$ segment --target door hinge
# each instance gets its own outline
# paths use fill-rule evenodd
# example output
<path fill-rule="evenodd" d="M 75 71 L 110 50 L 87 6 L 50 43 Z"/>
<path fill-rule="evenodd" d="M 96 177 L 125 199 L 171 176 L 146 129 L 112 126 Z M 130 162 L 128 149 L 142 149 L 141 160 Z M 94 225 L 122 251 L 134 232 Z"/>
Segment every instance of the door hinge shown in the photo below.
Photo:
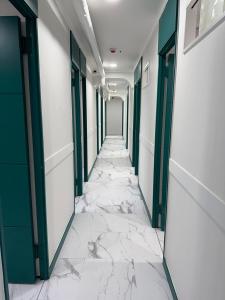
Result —
<path fill-rule="evenodd" d="M 31 54 L 32 52 L 32 38 L 30 37 L 22 37 L 21 41 L 22 53 L 25 54 Z"/>
<path fill-rule="evenodd" d="M 39 245 L 38 244 L 34 244 L 34 252 L 35 258 L 39 258 Z"/>

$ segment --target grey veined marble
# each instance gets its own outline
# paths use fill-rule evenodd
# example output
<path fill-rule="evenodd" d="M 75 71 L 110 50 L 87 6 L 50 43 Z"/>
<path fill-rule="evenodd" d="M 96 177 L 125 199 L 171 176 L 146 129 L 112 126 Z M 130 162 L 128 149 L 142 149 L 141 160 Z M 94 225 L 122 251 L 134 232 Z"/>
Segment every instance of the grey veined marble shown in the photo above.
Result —
<path fill-rule="evenodd" d="M 11 299 L 25 300 L 29 299 L 48 300 L 147 300 L 151 299 L 156 300 L 173 299 L 166 278 L 162 265 L 162 252 L 157 235 L 155 230 L 151 228 L 138 186 L 138 181 L 130 162 L 128 153 L 125 147 L 125 141 L 121 138 L 107 138 L 98 157 L 89 182 L 85 184 L 83 196 L 75 199 L 76 215 L 50 280 L 31 286 L 10 286 Z"/>

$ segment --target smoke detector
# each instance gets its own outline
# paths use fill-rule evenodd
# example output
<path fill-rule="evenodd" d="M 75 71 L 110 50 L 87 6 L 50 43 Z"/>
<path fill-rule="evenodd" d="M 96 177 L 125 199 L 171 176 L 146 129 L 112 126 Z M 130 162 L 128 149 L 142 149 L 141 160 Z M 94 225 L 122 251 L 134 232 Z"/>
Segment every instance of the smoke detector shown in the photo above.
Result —
<path fill-rule="evenodd" d="M 117 51 L 117 49 L 115 48 L 111 48 L 109 49 L 112 54 L 115 54 Z"/>

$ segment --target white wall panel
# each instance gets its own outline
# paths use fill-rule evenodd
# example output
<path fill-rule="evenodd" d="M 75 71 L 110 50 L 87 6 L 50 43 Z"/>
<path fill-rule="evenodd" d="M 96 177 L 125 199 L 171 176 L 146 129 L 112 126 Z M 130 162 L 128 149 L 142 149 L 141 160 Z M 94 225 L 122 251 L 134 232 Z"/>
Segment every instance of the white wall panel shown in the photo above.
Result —
<path fill-rule="evenodd" d="M 225 51 L 225 23 L 223 22 L 185 54 L 183 50 L 184 40 L 186 7 L 190 1 L 180 1 L 177 73 L 175 93 L 171 154 L 169 186 L 167 226 L 165 255 L 175 288 L 179 299 L 186 300 L 213 299 L 217 300 L 224 299 L 225 291 L 224 281 L 225 275 L 225 187 L 224 183 L 225 173 L 225 137 L 224 133 L 225 125 L 224 117 L 225 105 L 224 97 L 225 93 L 225 87 L 224 83 L 225 73 L 224 55 Z"/>
<path fill-rule="evenodd" d="M 59 244 L 74 209 L 73 149 L 72 118 L 71 83 L 70 46 L 70 40 L 69 31 L 60 18 L 56 8 L 49 6 L 48 2 L 44 0 L 39 0 L 39 7 L 38 31 L 39 43 L 40 69 L 43 123 L 44 141 L 44 147 L 46 170 L 46 183 L 48 236 L 49 252 L 49 258 L 51 262 Z"/>
<path fill-rule="evenodd" d="M 149 43 L 146 48 L 143 55 L 143 68 L 149 63 L 150 67 L 150 81 L 148 85 L 142 86 L 141 111 L 140 138 L 139 168 L 139 183 L 141 188 L 149 210 L 150 214 L 152 214 L 152 207 L 153 185 L 154 156 L 155 123 L 156 106 L 157 98 L 158 69 L 158 26 L 153 32 L 152 36 Z"/>
<path fill-rule="evenodd" d="M 96 159 L 97 155 L 97 130 L 96 109 L 96 90 L 92 83 L 91 78 L 87 80 L 87 118 L 88 138 L 88 172 L 90 172 Z"/>

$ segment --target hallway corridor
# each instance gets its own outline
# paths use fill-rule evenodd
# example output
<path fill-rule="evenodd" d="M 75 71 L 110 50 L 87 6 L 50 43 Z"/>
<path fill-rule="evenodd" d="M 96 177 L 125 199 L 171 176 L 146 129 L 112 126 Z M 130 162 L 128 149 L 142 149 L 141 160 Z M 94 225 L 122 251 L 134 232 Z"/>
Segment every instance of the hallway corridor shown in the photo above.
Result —
<path fill-rule="evenodd" d="M 76 198 L 76 215 L 50 280 L 24 289 L 20 286 L 11 287 L 11 299 L 16 300 L 63 300 L 123 300 L 143 300 L 152 299 L 157 300 L 172 299 L 171 294 L 162 265 L 162 253 L 155 230 L 150 227 L 149 222 L 138 186 L 138 178 L 133 175 L 134 171 L 131 166 L 128 152 L 125 148 L 125 140 L 119 138 L 107 138 L 98 157 L 89 182 L 85 186 L 84 196 Z"/>

